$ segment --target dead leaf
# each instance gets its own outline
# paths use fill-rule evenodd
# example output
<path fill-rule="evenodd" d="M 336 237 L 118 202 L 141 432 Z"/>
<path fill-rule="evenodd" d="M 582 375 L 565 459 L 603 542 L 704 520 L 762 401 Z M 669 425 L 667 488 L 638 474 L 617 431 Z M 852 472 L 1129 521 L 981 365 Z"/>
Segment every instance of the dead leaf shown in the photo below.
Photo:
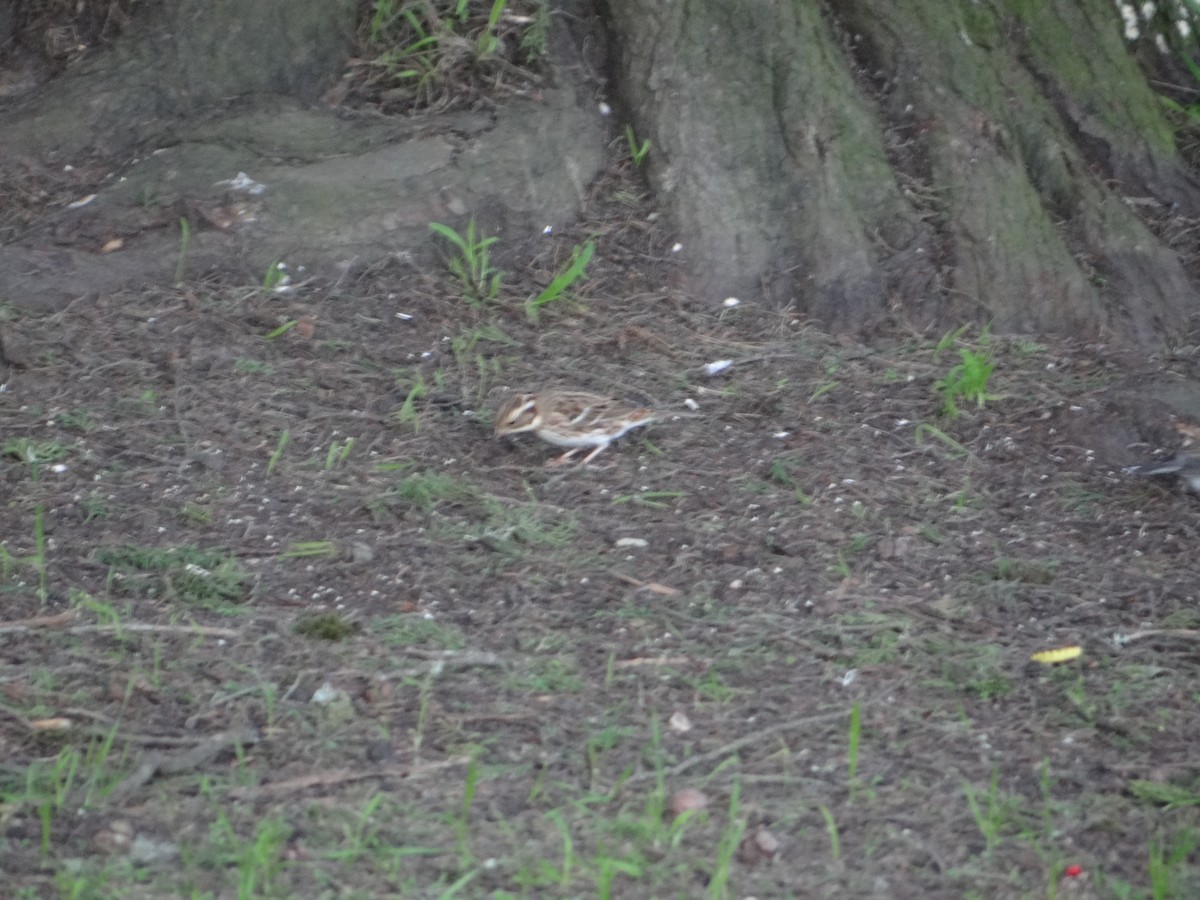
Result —
<path fill-rule="evenodd" d="M 746 834 L 739 846 L 737 855 L 738 861 L 745 865 L 750 866 L 773 860 L 781 846 L 779 840 L 765 827 L 760 826 L 754 832 Z"/>
<path fill-rule="evenodd" d="M 1072 645 L 1035 652 L 1031 656 L 1032 661 L 1048 665 L 1060 664 L 1077 658 L 1082 655 L 1082 648 L 1077 645 Z"/>
<path fill-rule="evenodd" d="M 700 790 L 691 787 L 681 789 L 672 795 L 670 807 L 673 814 L 677 817 L 688 811 L 698 811 L 707 808 L 709 804 L 709 798 Z"/>
<path fill-rule="evenodd" d="M 315 333 L 315 317 L 311 315 L 306 315 L 299 318 L 293 332 L 303 340 L 311 340 Z"/>

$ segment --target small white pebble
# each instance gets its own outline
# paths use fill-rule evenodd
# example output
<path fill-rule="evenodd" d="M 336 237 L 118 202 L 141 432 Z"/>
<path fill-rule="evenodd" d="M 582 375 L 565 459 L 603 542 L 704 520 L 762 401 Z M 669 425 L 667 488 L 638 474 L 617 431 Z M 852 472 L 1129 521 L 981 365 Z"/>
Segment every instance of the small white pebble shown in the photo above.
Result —
<path fill-rule="evenodd" d="M 740 299 L 736 297 L 726 297 L 722 302 L 722 305 L 726 308 L 733 308 L 740 305 Z"/>
<path fill-rule="evenodd" d="M 684 405 L 691 411 L 695 411 L 699 410 L 699 404 L 693 399 L 689 397 L 683 401 Z"/>
<path fill-rule="evenodd" d="M 612 115 L 612 107 L 607 103 L 602 101 L 598 104 L 598 108 L 600 115 L 606 117 Z"/>
<path fill-rule="evenodd" d="M 671 715 L 668 724 L 669 730 L 677 734 L 682 734 L 691 730 L 693 726 L 686 714 L 681 711 L 677 711 Z"/>
<path fill-rule="evenodd" d="M 673 244 L 671 248 L 671 253 L 677 253 L 683 250 L 683 243 L 678 243 Z"/>
<path fill-rule="evenodd" d="M 327 681 L 320 686 L 314 693 L 312 697 L 312 702 L 321 705 L 326 705 L 330 703 L 342 693 Z"/>
<path fill-rule="evenodd" d="M 733 360 L 727 359 L 723 359 L 708 363 L 704 367 L 705 374 L 711 377 L 716 375 L 730 368 L 733 364 Z"/>

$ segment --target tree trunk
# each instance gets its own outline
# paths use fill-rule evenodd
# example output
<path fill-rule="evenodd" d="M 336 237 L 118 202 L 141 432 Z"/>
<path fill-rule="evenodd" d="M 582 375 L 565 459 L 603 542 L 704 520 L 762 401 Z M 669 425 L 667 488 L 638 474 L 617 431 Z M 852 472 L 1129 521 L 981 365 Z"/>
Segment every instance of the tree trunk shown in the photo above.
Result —
<path fill-rule="evenodd" d="M 650 139 L 649 176 L 682 234 L 693 293 L 716 303 L 729 294 L 793 305 L 830 328 L 865 328 L 892 319 L 921 328 L 989 320 L 999 330 L 1129 337 L 1149 346 L 1166 340 L 1186 326 L 1195 286 L 1182 261 L 1196 257 L 1192 229 L 1174 227 L 1171 243 L 1159 238 L 1185 217 L 1200 217 L 1200 187 L 1176 154 L 1171 130 L 1122 38 L 1120 19 L 1108 0 L 1003 3 L 997 0 L 725 0 L 720 2 L 607 0 L 619 84 L 638 137 Z M 349 45 L 356 1 L 165 0 L 109 51 L 71 69 L 19 111 L 7 110 L 0 136 L 0 160 L 69 161 L 87 149 L 109 155 L 195 137 L 197 122 L 236 98 L 275 92 L 311 101 L 334 81 Z M 450 206 L 474 209 L 496 185 L 528 183 L 541 194 L 557 169 L 575 197 L 595 167 L 592 156 L 554 146 L 558 136 L 590 136 L 599 129 L 572 111 L 576 98 L 555 99 L 563 112 L 528 130 L 554 159 L 539 179 L 528 179 L 527 148 L 507 167 L 489 166 L 485 188 Z M 347 147 L 304 154 L 281 140 L 275 159 L 342 157 Z M 529 219 L 559 220 L 567 206 L 560 198 L 549 215 L 525 200 Z M 423 220 L 449 213 L 431 200 Z M 337 221 L 320 209 L 312 221 Z M 266 118 L 250 107 L 246 122 Z"/>
<path fill-rule="evenodd" d="M 1175 153 L 1172 134 L 1123 39 L 1120 21 L 1109 0 L 1052 0 L 1048 3 L 946 2 L 942 0 L 840 0 L 828 10 L 815 0 L 643 3 L 638 0 L 609 0 L 620 87 L 638 136 L 652 141 L 648 164 L 652 183 L 678 223 L 698 295 L 717 302 L 728 293 L 788 302 L 830 327 L 861 327 L 893 315 L 921 328 L 961 320 L 991 321 L 998 330 L 1128 337 L 1145 344 L 1157 344 L 1185 326 L 1195 289 L 1176 248 L 1168 247 L 1151 229 L 1174 212 L 1194 218 L 1200 211 L 1200 188 Z"/>

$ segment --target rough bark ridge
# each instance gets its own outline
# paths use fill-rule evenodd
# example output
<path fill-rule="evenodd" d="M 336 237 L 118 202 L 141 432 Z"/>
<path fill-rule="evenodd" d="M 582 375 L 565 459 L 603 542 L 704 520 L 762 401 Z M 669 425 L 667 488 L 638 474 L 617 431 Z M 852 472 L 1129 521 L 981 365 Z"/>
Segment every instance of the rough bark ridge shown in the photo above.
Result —
<path fill-rule="evenodd" d="M 916 325 L 988 319 L 1000 330 L 1127 336 L 1142 343 L 1156 344 L 1184 326 L 1194 287 L 1177 254 L 1152 235 L 1125 198 L 1129 194 L 1190 216 L 1200 210 L 1198 185 L 1176 156 L 1170 131 L 1122 39 L 1119 21 L 1107 0 L 1056 0 L 1048 4 L 927 0 L 844 0 L 823 13 L 816 1 L 641 4 L 635 0 L 610 0 L 609 13 L 620 51 L 617 74 L 636 129 L 653 142 L 649 174 L 675 216 L 694 264 L 695 288 L 711 300 L 765 286 L 767 298 L 787 300 L 834 328 L 869 321 L 889 308 Z"/>
<path fill-rule="evenodd" d="M 861 99 L 828 30 L 813 3 L 763 4 L 754 2 L 642 4 L 634 0 L 613 0 L 611 10 L 621 83 L 638 134 L 651 139 L 650 174 L 655 187 L 676 215 L 696 277 L 693 287 L 704 297 L 717 300 L 726 294 L 755 295 L 762 285 L 780 300 L 801 289 L 808 310 L 833 324 L 850 324 L 879 302 L 886 287 L 876 237 L 891 247 L 909 247 L 925 229 L 909 210 L 891 174 L 872 111 Z"/>

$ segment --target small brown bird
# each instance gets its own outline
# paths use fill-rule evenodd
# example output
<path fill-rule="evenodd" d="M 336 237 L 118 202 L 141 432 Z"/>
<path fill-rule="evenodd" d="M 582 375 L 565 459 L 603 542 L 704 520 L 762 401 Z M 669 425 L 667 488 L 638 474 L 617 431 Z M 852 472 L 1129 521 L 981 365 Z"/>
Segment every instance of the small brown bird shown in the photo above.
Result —
<path fill-rule="evenodd" d="M 609 444 L 629 431 L 655 421 L 655 414 L 649 409 L 632 407 L 607 397 L 584 392 L 564 390 L 547 390 L 542 392 L 517 395 L 502 407 L 496 418 L 495 436 L 533 432 L 544 441 L 570 449 L 548 465 L 564 464 L 581 448 L 594 448 L 581 462 L 586 465 L 604 450 Z"/>

